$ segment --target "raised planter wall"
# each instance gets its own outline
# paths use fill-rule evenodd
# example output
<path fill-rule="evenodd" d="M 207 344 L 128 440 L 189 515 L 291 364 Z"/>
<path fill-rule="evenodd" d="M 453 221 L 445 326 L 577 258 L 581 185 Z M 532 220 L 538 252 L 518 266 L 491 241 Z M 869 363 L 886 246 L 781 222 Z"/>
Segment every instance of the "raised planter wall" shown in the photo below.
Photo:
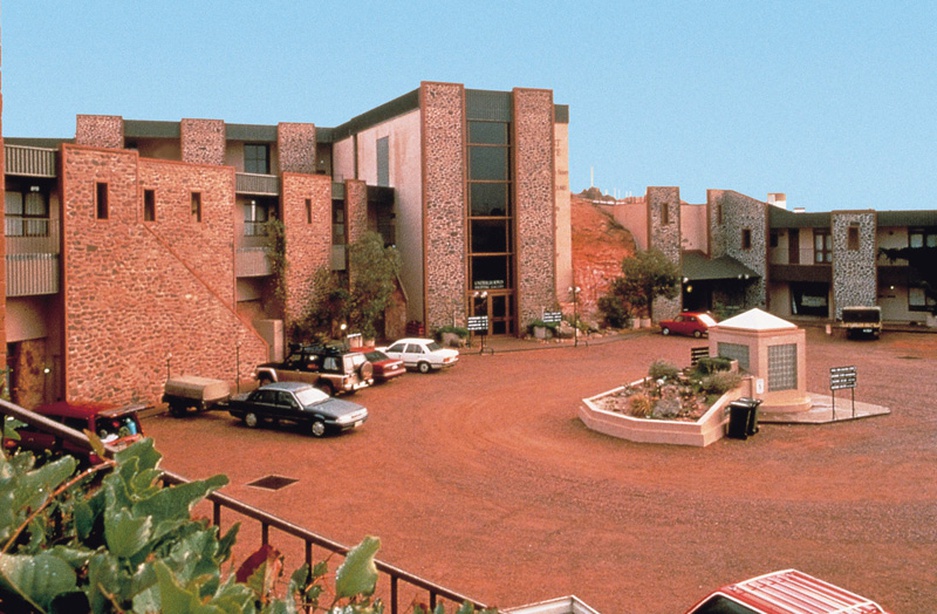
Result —
<path fill-rule="evenodd" d="M 724 437 L 726 424 L 728 420 L 726 409 L 729 403 L 743 396 L 742 392 L 745 387 L 745 383 L 740 387 L 726 393 L 696 422 L 638 418 L 621 413 L 599 408 L 598 401 L 604 397 L 616 394 L 624 390 L 623 386 L 583 400 L 579 410 L 579 417 L 589 429 L 629 441 L 648 443 L 682 445 L 704 447 Z"/>

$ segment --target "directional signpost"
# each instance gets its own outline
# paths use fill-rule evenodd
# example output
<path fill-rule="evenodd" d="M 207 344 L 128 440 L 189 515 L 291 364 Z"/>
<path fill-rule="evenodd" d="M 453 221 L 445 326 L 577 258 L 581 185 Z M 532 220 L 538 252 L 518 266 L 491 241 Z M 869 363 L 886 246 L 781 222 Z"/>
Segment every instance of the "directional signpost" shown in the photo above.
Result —
<path fill-rule="evenodd" d="M 834 367 L 830 369 L 830 388 L 832 395 L 832 411 L 834 421 L 835 419 L 835 390 L 850 389 L 852 396 L 852 417 L 855 418 L 855 390 L 857 379 L 856 366 L 846 366 L 844 367 Z"/>
<path fill-rule="evenodd" d="M 481 345 L 480 354 L 484 354 L 487 349 L 485 343 L 489 326 L 488 318 L 487 314 L 482 316 L 468 316 L 467 327 L 470 333 L 478 333 L 481 337 Z M 490 350 L 493 355 L 493 350 Z"/>

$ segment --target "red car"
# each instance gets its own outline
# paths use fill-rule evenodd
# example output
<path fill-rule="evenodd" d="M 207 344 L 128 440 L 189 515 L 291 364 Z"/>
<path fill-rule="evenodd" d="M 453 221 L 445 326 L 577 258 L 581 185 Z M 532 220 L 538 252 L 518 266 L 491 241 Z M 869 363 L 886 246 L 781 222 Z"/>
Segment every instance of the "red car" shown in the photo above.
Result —
<path fill-rule="evenodd" d="M 395 359 L 388 356 L 382 351 L 375 349 L 364 349 L 365 358 L 373 365 L 373 377 L 376 382 L 386 382 L 405 373 L 406 369 L 403 361 L 399 359 Z"/>
<path fill-rule="evenodd" d="M 95 403 L 79 403 L 58 402 L 38 406 L 31 411 L 53 420 L 78 431 L 89 431 L 94 433 L 106 444 L 122 449 L 141 439 L 143 436 L 138 414 L 144 407 L 140 405 L 130 405 L 116 408 L 110 405 Z M 61 442 L 61 449 L 55 449 L 55 436 L 27 425 L 18 429 L 19 441 L 6 440 L 4 444 L 11 448 L 16 446 L 35 451 L 51 450 L 68 453 L 94 464 L 99 463 L 101 459 L 89 451 L 67 441 Z"/>
<path fill-rule="evenodd" d="M 887 614 L 883 608 L 873 601 L 830 583 L 794 569 L 775 572 L 723 587 L 709 595 L 687 612 L 687 614 L 840 614 L 847 612 L 853 614 Z"/>
<path fill-rule="evenodd" d="M 660 329 L 663 335 L 677 334 L 699 338 L 708 334 L 708 328 L 717 324 L 716 320 L 708 312 L 683 312 L 671 320 L 663 320 L 659 322 Z"/>

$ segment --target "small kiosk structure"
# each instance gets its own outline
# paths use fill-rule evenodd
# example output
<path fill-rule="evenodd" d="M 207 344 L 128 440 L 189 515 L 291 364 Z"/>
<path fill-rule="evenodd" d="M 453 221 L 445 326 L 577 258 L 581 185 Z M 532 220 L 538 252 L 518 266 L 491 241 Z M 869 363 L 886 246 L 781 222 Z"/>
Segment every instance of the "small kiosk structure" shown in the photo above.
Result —
<path fill-rule="evenodd" d="M 759 309 L 755 308 L 720 322 L 709 329 L 709 355 L 737 360 L 740 371 L 751 376 L 749 383 L 751 389 L 747 396 L 763 400 L 758 410 L 767 418 L 771 413 L 788 414 L 810 411 L 813 405 L 811 397 L 806 391 L 806 338 L 805 331 L 792 323 Z"/>

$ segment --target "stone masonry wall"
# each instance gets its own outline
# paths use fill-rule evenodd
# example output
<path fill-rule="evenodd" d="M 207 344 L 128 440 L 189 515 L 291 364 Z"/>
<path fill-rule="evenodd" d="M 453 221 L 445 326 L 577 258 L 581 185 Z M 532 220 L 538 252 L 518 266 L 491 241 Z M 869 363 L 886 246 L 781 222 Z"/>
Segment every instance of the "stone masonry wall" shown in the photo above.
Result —
<path fill-rule="evenodd" d="M 118 116 L 90 115 L 78 115 L 76 119 L 76 132 L 75 143 L 79 145 L 118 149 L 122 148 L 124 140 L 123 129 L 123 119 Z"/>
<path fill-rule="evenodd" d="M 766 292 L 768 229 L 768 204 L 737 192 L 724 190 L 707 190 L 707 203 L 709 210 L 710 257 L 715 258 L 725 255 L 731 256 L 755 272 L 760 278 L 749 282 L 745 290 L 745 308 L 759 307 L 763 309 L 766 305 Z M 743 249 L 742 236 L 745 229 L 750 230 L 751 244 L 750 249 Z M 721 208 L 721 224 L 718 213 Z"/>
<path fill-rule="evenodd" d="M 421 86 L 423 188 L 425 264 L 424 283 L 424 304 L 427 332 L 451 322 L 451 306 L 454 300 L 461 301 L 467 288 L 466 253 L 465 138 L 465 112 L 464 89 L 462 85 L 424 82 Z"/>
<path fill-rule="evenodd" d="M 679 187 L 647 187 L 645 200 L 647 209 L 649 248 L 659 250 L 679 267 L 681 260 L 681 242 L 680 225 L 681 204 Z M 655 320 L 667 319 L 678 314 L 681 308 L 681 297 L 679 293 L 672 299 L 661 297 L 654 299 L 652 307 L 652 315 Z"/>
<path fill-rule="evenodd" d="M 347 217 L 347 240 L 349 245 L 356 243 L 368 231 L 367 184 L 362 180 L 346 179 L 345 184 L 345 198 Z"/>
<path fill-rule="evenodd" d="M 62 146 L 64 302 L 65 306 L 65 396 L 68 401 L 135 402 L 158 403 L 167 374 L 192 374 L 230 381 L 248 377 L 253 367 L 267 356 L 266 343 L 235 313 L 234 238 L 234 176 L 231 167 L 207 167 L 168 161 L 140 160 L 135 152 L 66 145 Z M 143 189 L 156 190 L 156 221 L 143 222 Z M 95 203 L 97 182 L 107 183 L 108 218 L 97 219 Z M 202 194 L 202 222 L 192 220 L 191 192 Z"/>
<path fill-rule="evenodd" d="M 182 158 L 184 162 L 209 165 L 225 165 L 226 134 L 224 121 L 220 120 L 188 119 L 183 119 L 180 123 Z"/>
<path fill-rule="evenodd" d="M 331 243 L 331 180 L 329 176 L 289 173 L 283 173 L 281 192 L 282 216 L 285 230 L 287 268 L 285 283 L 284 328 L 289 332 L 291 324 L 302 318 L 314 289 L 314 276 L 319 269 L 330 267 Z M 307 216 L 306 203 L 308 199 L 310 206 Z"/>
<path fill-rule="evenodd" d="M 844 306 L 873 306 L 877 304 L 877 278 L 876 257 L 877 251 L 876 238 L 877 220 L 875 211 L 847 211 L 831 213 L 831 232 L 833 244 L 833 261 L 832 265 L 833 287 L 833 301 L 835 309 L 835 318 L 840 320 Z M 848 240 L 849 228 L 855 226 L 858 230 L 858 249 L 850 249 Z"/>
<path fill-rule="evenodd" d="M 316 125 L 305 123 L 279 123 L 277 129 L 279 164 L 281 173 L 299 173 L 314 174 L 316 167 Z"/>
<path fill-rule="evenodd" d="M 557 300 L 555 293 L 556 262 L 555 257 L 554 157 L 553 100 L 551 91 L 515 89 L 513 93 L 514 162 L 517 276 L 516 284 L 518 313 L 521 329 L 528 323 L 541 317 L 544 309 L 551 309 Z"/>

